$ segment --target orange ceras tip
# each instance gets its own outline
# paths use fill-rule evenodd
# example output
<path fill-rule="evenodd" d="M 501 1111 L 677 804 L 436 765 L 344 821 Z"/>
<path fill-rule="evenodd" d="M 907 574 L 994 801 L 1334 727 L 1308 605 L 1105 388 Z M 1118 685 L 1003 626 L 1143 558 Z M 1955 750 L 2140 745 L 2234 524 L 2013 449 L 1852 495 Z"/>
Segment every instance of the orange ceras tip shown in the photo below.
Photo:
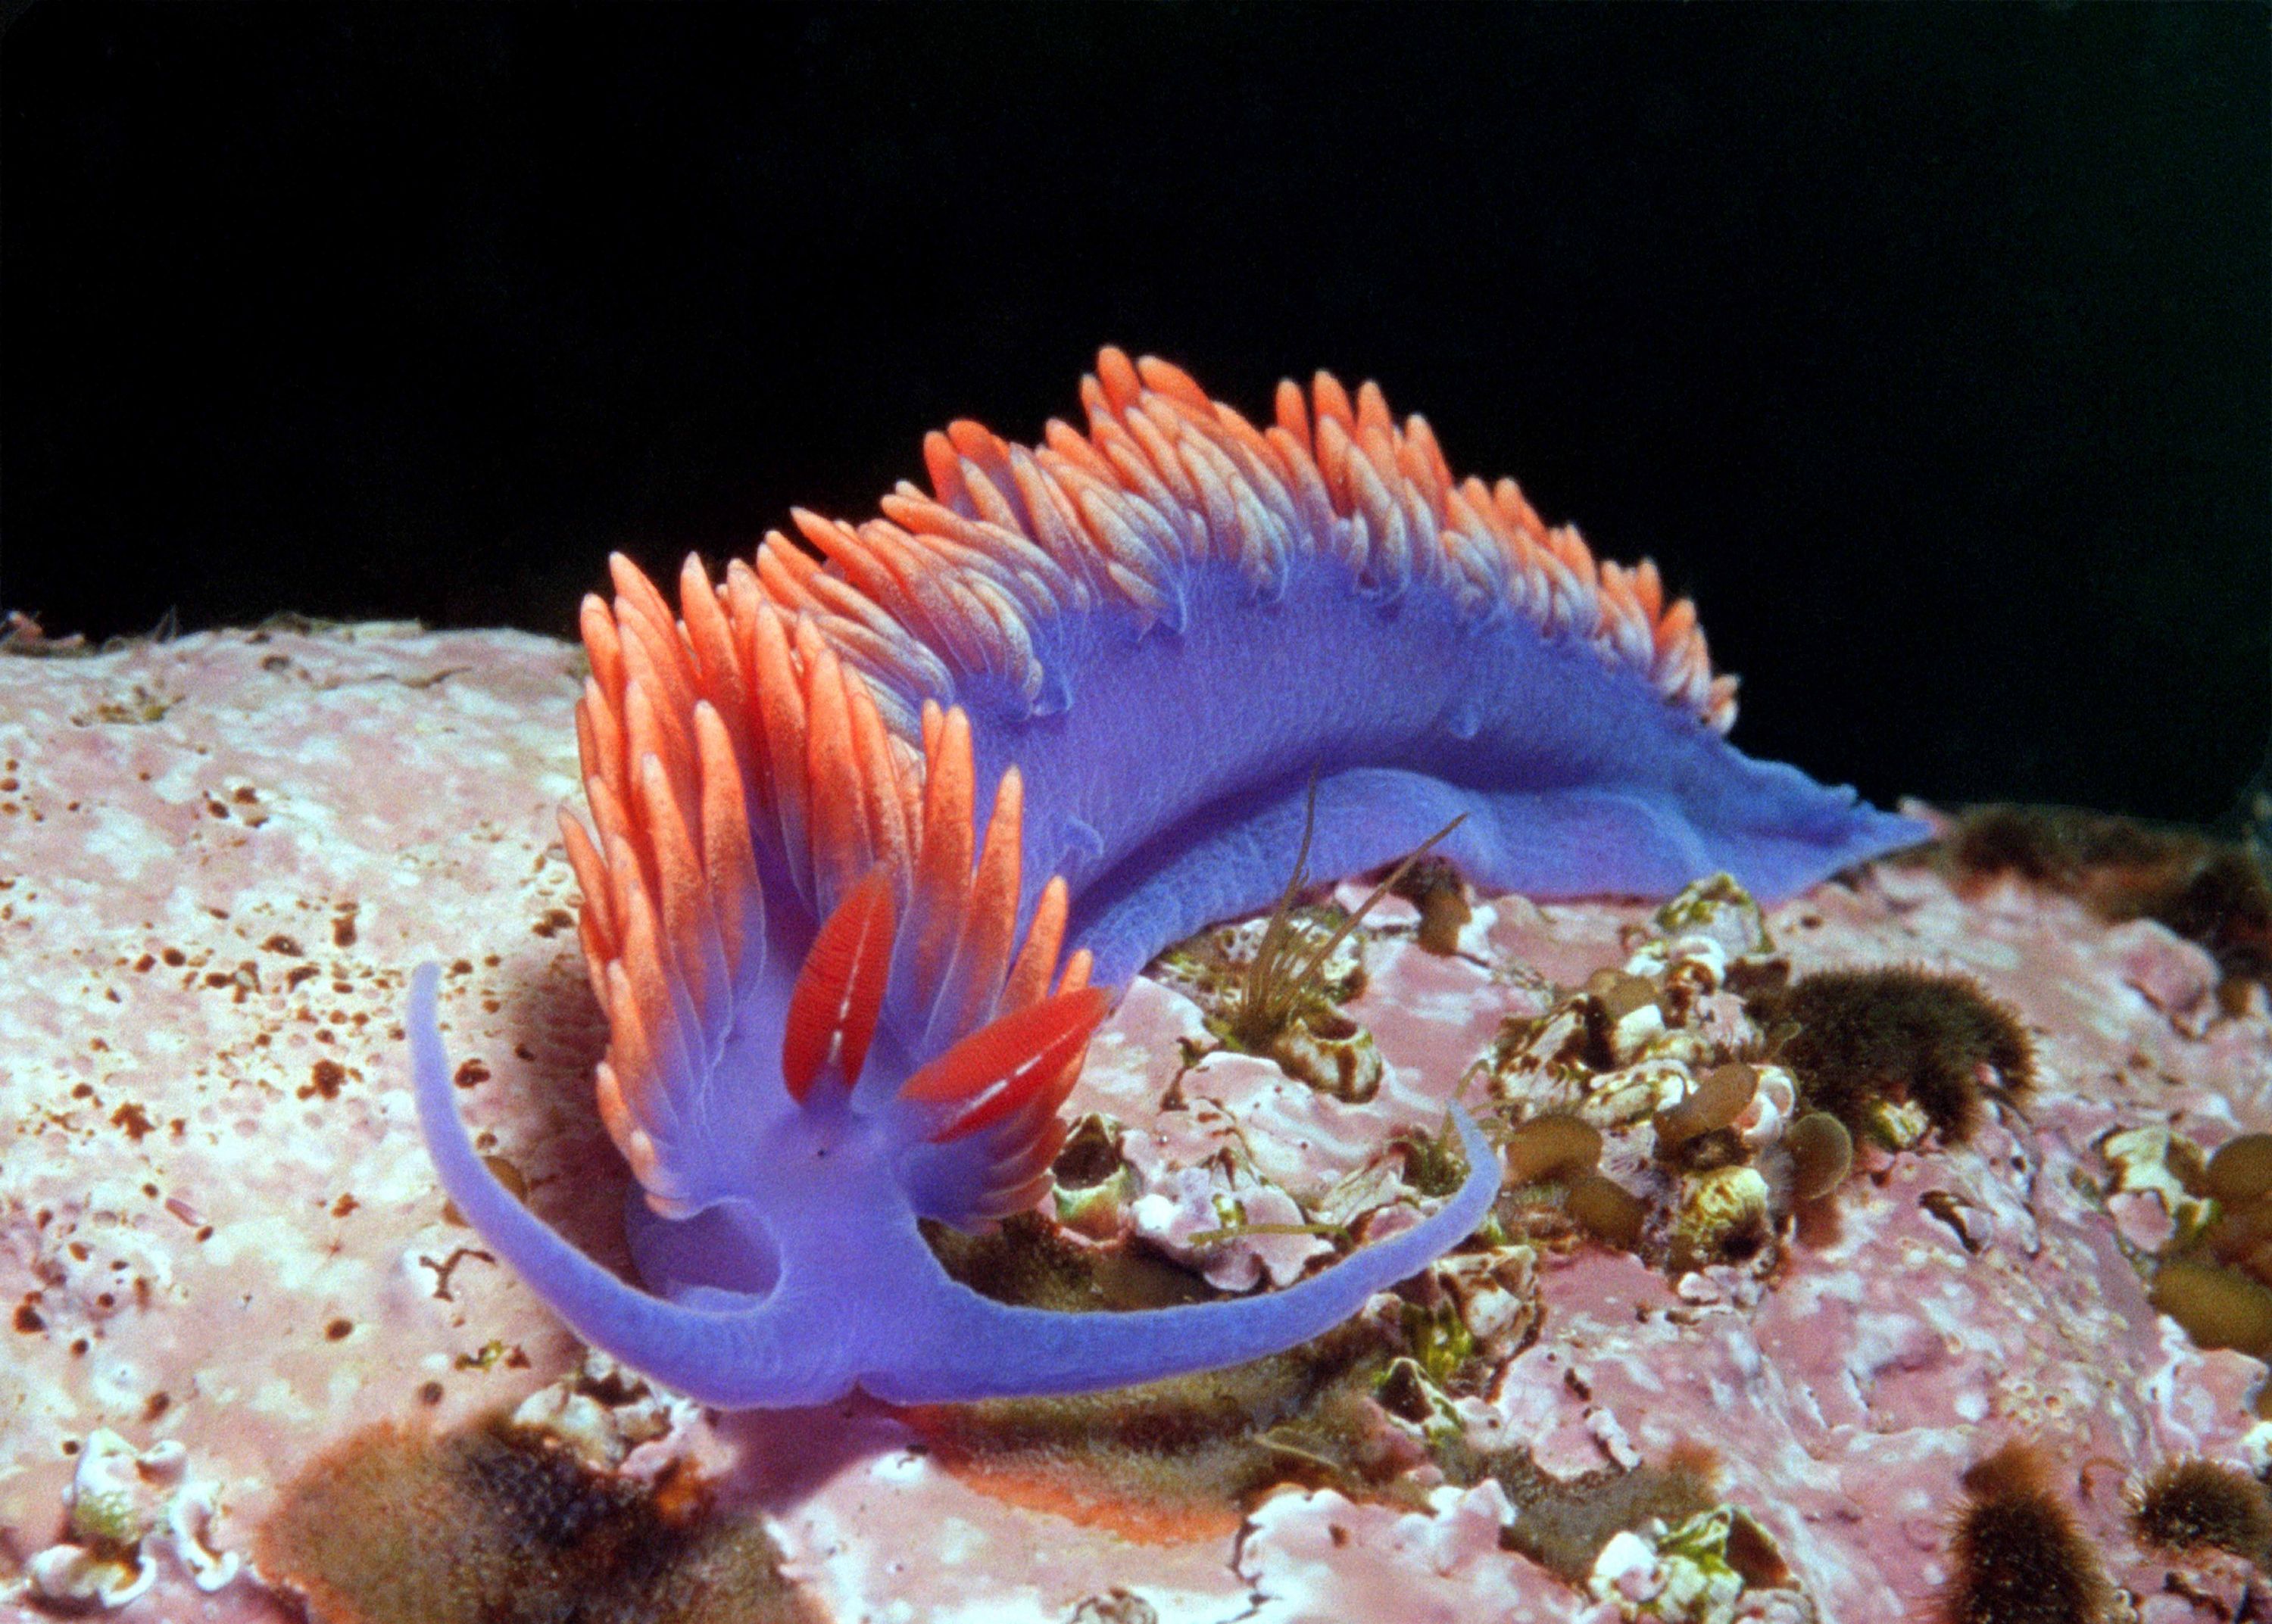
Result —
<path fill-rule="evenodd" d="M 1057 1077 L 1087 1042 L 1110 1007 L 1110 995 L 1103 988 L 1086 987 L 1062 993 L 998 1020 L 965 1038 L 908 1078 L 900 1098 L 921 1104 L 968 1103 L 969 1108 L 950 1118 L 929 1136 L 933 1144 L 975 1133 L 1012 1114 Z"/>
<path fill-rule="evenodd" d="M 781 1072 L 790 1094 L 801 1103 L 826 1064 L 833 1044 L 847 1087 L 857 1082 L 878 1019 L 888 977 L 894 924 L 890 882 L 884 871 L 876 868 L 853 887 L 818 933 L 788 1001 Z"/>

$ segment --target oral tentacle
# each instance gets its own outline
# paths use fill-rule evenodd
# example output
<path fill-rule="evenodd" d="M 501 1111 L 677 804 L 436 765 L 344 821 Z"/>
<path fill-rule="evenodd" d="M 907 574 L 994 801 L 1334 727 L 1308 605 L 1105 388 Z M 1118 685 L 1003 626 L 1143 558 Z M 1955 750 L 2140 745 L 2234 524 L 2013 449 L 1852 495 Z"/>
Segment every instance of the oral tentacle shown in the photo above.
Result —
<path fill-rule="evenodd" d="M 1502 1181 L 1497 1153 L 1466 1112 L 1454 1105 L 1452 1114 L 1470 1166 L 1468 1177 L 1439 1211 L 1411 1229 L 1362 1248 L 1323 1271 L 1282 1289 L 1235 1300 L 1119 1313 L 1067 1313 L 1003 1304 L 944 1280 L 933 1333 L 891 1364 L 863 1367 L 859 1384 L 879 1398 L 908 1403 L 1060 1394 L 1107 1389 L 1234 1364 L 1277 1352 L 1327 1331 L 1357 1311 L 1370 1296 L 1409 1278 L 1471 1234 L 1489 1211 Z"/>
<path fill-rule="evenodd" d="M 482 1161 L 460 1120 L 437 1010 L 437 968 L 430 963 L 413 972 L 407 1020 L 415 1091 L 422 1131 L 446 1193 L 482 1236 L 584 1340 L 691 1398 L 729 1408 L 822 1402 L 842 1393 L 851 1378 L 841 1350 L 824 1338 L 796 1335 L 797 1323 L 775 1295 L 728 1310 L 684 1307 L 632 1287 L 577 1248 L 527 1210 Z"/>

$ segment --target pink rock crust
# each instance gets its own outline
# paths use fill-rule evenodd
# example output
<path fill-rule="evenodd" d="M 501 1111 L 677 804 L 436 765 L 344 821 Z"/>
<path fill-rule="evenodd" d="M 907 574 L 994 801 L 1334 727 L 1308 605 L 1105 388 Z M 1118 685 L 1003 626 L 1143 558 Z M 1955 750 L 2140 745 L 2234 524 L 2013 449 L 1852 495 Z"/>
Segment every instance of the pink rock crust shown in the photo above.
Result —
<path fill-rule="evenodd" d="M 617 1215 L 628 1180 L 595 1120 L 587 1073 L 605 1039 L 575 947 L 573 886 L 552 817 L 577 788 L 571 719 L 583 657 L 542 637 L 370 626 L 206 634 L 78 658 L 0 659 L 0 1608 L 29 1610 L 34 1559 L 74 1538 L 69 1496 L 96 1434 L 163 1453 L 163 1482 L 198 1485 L 201 1552 L 244 1554 L 285 1483 L 319 1453 L 381 1420 L 448 1426 L 514 1407 L 576 1370 L 583 1350 L 445 1211 L 411 1117 L 400 1020 L 408 971 L 438 958 L 466 1113 L 547 1218 L 604 1259 L 623 1262 Z M 1772 912 L 1768 927 L 1796 969 L 1906 963 L 1965 972 L 2022 1014 L 2042 1079 L 2024 1117 L 1999 1111 L 1967 1147 L 1871 1154 L 1838 1197 L 1835 1232 L 1787 1240 L 1771 1271 L 1715 1267 L 1678 1278 L 1592 1242 L 1540 1255 L 1536 1325 L 1459 1417 L 1476 1441 L 1529 1443 L 1542 1468 L 1563 1475 L 1707 1445 L 1720 1464 L 1714 1492 L 1766 1531 L 1793 1574 L 1787 1590 L 1676 1615 L 1900 1621 L 1930 1610 L 1965 1466 L 2010 1438 L 2032 1440 L 2143 1617 L 2211 1619 L 2239 1601 L 2241 1565 L 2142 1551 L 2126 1526 L 2125 1482 L 2180 1454 L 2263 1465 L 2254 1360 L 2199 1350 L 2146 1303 L 2141 1251 L 2167 1233 L 2167 1198 L 2119 1194 L 2101 1143 L 2120 1129 L 2166 1129 L 2204 1146 L 2272 1126 L 2272 1028 L 2261 1001 L 2224 1014 L 2207 957 L 2151 922 L 2107 928 L 2070 901 L 2007 885 L 1968 902 L 1928 869 L 1883 867 Z M 661 1450 L 700 1460 L 727 1506 L 766 1520 L 794 1578 L 836 1619 L 1148 1617 L 1162 1620 L 1670 1617 L 1648 1558 L 1574 1589 L 1498 1542 L 1512 1509 L 1498 1486 L 1438 1487 L 1413 1509 L 1289 1486 L 1252 1509 L 1235 1536 L 1154 1546 L 993 1499 L 944 1471 L 885 1407 L 858 1402 L 815 1413 L 715 1417 L 652 1405 L 647 1430 L 592 1447 L 625 1471 Z M 1069 1111 L 1112 1119 L 1136 1188 L 1125 1225 L 1226 1291 L 1296 1277 L 1327 1244 L 1301 1233 L 1196 1244 L 1218 1195 L 1245 1199 L 1251 1222 L 1298 1219 L 1404 1129 L 1427 1132 L 1509 1017 L 1529 1018 L 1652 936 L 1648 907 L 1480 900 L 1454 957 L 1421 951 L 1408 905 L 1386 902 L 1360 937 L 1369 984 L 1345 1009 L 1379 1047 L 1381 1086 L 1363 1103 L 1332 1099 L 1259 1058 L 1216 1051 L 1185 992 L 1140 980 L 1099 1041 Z M 151 1510 L 149 1589 L 126 1616 L 217 1622 L 294 1617 L 255 1569 L 193 1559 Z"/>

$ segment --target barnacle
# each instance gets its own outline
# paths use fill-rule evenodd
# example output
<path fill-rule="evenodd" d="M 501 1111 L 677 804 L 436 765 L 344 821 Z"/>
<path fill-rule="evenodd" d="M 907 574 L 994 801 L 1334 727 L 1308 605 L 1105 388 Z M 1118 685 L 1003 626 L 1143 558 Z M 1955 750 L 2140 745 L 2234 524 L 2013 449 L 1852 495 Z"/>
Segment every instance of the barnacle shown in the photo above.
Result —
<path fill-rule="evenodd" d="M 1673 1225 L 1671 1259 L 1675 1269 L 1693 1268 L 1717 1262 L 1738 1262 L 1760 1252 L 1773 1238 L 1768 1182 L 1756 1169 L 1746 1166 L 1720 1167 L 1684 1178 Z"/>

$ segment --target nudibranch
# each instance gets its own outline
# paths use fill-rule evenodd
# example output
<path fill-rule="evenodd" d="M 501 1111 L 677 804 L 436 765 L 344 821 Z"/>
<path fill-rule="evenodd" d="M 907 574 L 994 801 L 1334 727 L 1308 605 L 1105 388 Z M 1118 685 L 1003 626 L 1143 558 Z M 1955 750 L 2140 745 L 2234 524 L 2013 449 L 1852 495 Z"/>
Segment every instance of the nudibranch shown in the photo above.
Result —
<path fill-rule="evenodd" d="M 1717 869 L 1772 898 L 1923 835 L 1920 827 L 1728 746 L 1735 684 L 1714 674 L 1690 604 L 1667 601 L 1655 568 L 1598 562 L 1573 529 L 1545 527 L 1513 482 L 1454 481 L 1424 421 L 1393 421 L 1378 389 L 1280 385 L 1274 424 L 1259 428 L 1168 364 L 1107 349 L 1082 389 L 1087 433 L 1054 421 L 1032 449 L 962 421 L 924 443 L 931 492 L 904 483 L 858 526 L 796 512 L 804 548 L 776 533 L 716 583 L 690 558 L 676 608 L 620 556 L 612 605 L 587 598 L 581 625 L 592 667 L 576 719 L 594 833 L 564 813 L 563 837 L 583 892 L 580 939 L 611 1038 L 595 1075 L 600 1113 L 639 1181 L 629 1233 L 642 1290 L 591 1260 L 528 1211 L 475 1154 L 455 1111 L 430 965 L 413 978 L 410 1032 L 420 1117 L 445 1187 L 464 1215 L 587 1340 L 689 1396 L 725 1408 L 817 1404 L 858 1387 L 886 1401 L 935 1402 L 1101 1389 L 1252 1359 L 1321 1333 L 1471 1233 L 1498 1188 L 1498 1155 L 1463 1110 L 1452 1110 L 1470 1172 L 1436 1212 L 1282 1291 L 1134 1313 L 1055 1313 L 990 1300 L 947 1277 L 917 1227 L 922 1218 L 967 1228 L 1030 1206 L 1049 1190 L 1064 1102 L 1110 993 L 1172 941 L 1275 897 L 1315 796 L 1314 872 L 1343 875 L 1388 862 L 1458 816 L 1444 851 L 1482 888 L 1539 895 L 1662 894 Z"/>

